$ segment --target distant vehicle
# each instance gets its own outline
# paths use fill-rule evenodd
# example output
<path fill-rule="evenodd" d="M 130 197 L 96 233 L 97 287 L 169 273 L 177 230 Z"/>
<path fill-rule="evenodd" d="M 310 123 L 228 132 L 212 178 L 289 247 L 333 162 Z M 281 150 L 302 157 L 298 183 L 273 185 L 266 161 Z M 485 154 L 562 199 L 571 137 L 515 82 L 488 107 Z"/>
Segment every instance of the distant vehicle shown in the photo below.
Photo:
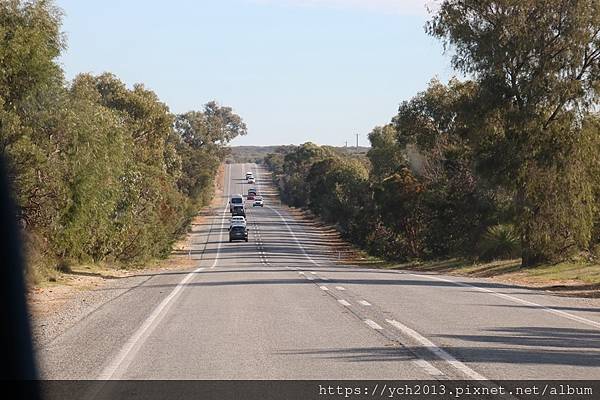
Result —
<path fill-rule="evenodd" d="M 264 207 L 264 202 L 262 196 L 256 196 L 254 200 L 253 207 Z"/>
<path fill-rule="evenodd" d="M 253 177 L 253 173 L 251 172 L 246 172 L 246 173 L 245 175 L 247 180 L 251 177 Z"/>
<path fill-rule="evenodd" d="M 250 179 L 249 177 L 247 181 L 249 184 L 253 184 L 257 182 L 256 181 L 254 177 L 250 177 Z"/>
<path fill-rule="evenodd" d="M 230 222 L 229 231 L 232 227 L 237 226 L 246 226 L 246 221 L 245 217 L 240 215 L 236 215 L 231 218 Z"/>
<path fill-rule="evenodd" d="M 257 194 L 257 192 L 255 188 L 250 188 L 248 191 L 247 199 L 250 200 L 254 200 Z"/>
<path fill-rule="evenodd" d="M 229 242 L 231 242 L 235 240 L 243 240 L 247 242 L 248 242 L 248 231 L 246 227 L 247 226 L 238 225 L 234 225 L 236 226 L 232 226 L 229 232 Z"/>
<path fill-rule="evenodd" d="M 237 205 L 233 207 L 232 214 L 234 216 L 241 216 L 245 217 L 246 215 L 245 210 L 243 206 L 237 206 Z"/>
<path fill-rule="evenodd" d="M 233 211 L 234 207 L 239 206 L 243 207 L 244 205 L 244 200 L 242 195 L 240 194 L 235 194 L 237 195 L 233 195 L 230 200 L 230 212 L 233 213 Z"/>

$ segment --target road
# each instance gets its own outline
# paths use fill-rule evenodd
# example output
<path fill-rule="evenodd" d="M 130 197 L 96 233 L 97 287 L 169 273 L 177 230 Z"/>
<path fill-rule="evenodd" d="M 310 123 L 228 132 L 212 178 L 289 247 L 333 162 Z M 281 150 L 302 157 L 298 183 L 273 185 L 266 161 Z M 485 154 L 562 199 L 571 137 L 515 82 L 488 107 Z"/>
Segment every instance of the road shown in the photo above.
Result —
<path fill-rule="evenodd" d="M 296 218 L 278 202 L 267 172 L 249 164 L 226 165 L 223 204 L 200 229 L 192 254 L 197 264 L 194 270 L 151 274 L 103 305 L 38 350 L 42 377 L 53 379 L 545 379 L 597 379 L 600 371 L 600 309 L 598 301 L 566 298 L 489 281 L 410 272 L 368 269 L 336 264 L 335 257 L 322 231 Z M 253 170 L 258 177 L 258 189 L 265 197 L 265 208 L 250 208 L 248 214 L 250 242 L 228 243 L 228 195 L 247 191 L 244 171 Z"/>

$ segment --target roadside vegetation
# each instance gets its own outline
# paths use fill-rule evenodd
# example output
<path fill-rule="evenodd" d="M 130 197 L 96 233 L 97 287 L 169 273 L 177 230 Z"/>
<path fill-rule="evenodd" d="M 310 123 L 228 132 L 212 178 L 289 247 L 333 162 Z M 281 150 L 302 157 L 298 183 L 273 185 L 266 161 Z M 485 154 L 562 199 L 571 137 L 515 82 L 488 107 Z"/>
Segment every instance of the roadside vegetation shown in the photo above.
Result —
<path fill-rule="evenodd" d="M 265 163 L 272 171 L 283 201 L 290 205 L 309 209 L 323 220 L 336 225 L 345 238 L 374 255 L 397 261 L 439 260 L 453 258 L 486 261 L 519 258 L 520 268 L 543 265 L 588 265 L 598 268 L 600 253 L 600 119 L 598 112 L 598 96 L 600 88 L 600 8 L 596 0 L 563 1 L 515 0 L 445 0 L 425 28 L 429 34 L 444 41 L 445 46 L 452 51 L 454 68 L 470 78 L 466 80 L 452 79 L 446 84 L 433 79 L 426 90 L 400 105 L 397 113 L 387 125 L 374 128 L 369 136 L 371 147 L 366 156 L 342 154 L 308 142 L 294 148 L 282 148 L 266 156 Z"/>
<path fill-rule="evenodd" d="M 174 115 L 155 93 L 140 84 L 128 87 L 110 72 L 99 75 L 82 74 L 67 83 L 57 59 L 65 47 L 61 26 L 61 12 L 49 1 L 8 0 L 0 2 L 0 144 L 18 207 L 18 219 L 22 227 L 29 267 L 28 275 L 31 282 L 40 282 L 68 269 L 70 265 L 102 263 L 125 266 L 168 255 L 175 240 L 185 232 L 193 215 L 211 199 L 215 174 L 227 151 L 225 145 L 235 137 L 246 133 L 245 123 L 229 108 L 210 101 L 200 110 Z"/>

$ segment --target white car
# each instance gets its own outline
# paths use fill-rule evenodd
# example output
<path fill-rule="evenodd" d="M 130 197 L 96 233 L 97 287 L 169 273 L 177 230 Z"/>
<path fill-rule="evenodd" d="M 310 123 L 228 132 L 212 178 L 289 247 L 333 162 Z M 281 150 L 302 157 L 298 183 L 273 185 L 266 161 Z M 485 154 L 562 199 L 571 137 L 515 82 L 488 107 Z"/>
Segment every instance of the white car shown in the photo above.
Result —
<path fill-rule="evenodd" d="M 245 217 L 241 216 L 234 216 L 230 219 L 230 223 L 229 230 L 234 226 L 246 226 L 246 221 Z"/>
<path fill-rule="evenodd" d="M 262 196 L 256 196 L 253 203 L 253 207 L 264 207 L 264 203 L 263 198 Z"/>
<path fill-rule="evenodd" d="M 250 177 L 249 179 L 248 177 L 247 183 L 252 184 L 254 184 L 256 182 L 254 177 Z"/>

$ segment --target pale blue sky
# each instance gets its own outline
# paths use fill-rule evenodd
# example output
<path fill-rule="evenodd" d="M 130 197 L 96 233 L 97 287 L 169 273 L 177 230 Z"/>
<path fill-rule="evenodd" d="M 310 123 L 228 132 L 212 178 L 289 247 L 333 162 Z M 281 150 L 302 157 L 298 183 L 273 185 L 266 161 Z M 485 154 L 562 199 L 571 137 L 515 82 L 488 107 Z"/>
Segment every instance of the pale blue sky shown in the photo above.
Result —
<path fill-rule="evenodd" d="M 81 72 L 101 73 L 108 70 L 130 85 L 139 81 L 149 87 L 176 113 L 199 108 L 211 99 L 230 106 L 243 117 L 249 127 L 249 135 L 234 141 L 236 145 L 296 144 L 311 141 L 322 144 L 343 145 L 347 139 L 353 145 L 356 133 L 360 133 L 361 144 L 367 144 L 366 134 L 375 126 L 388 122 L 395 113 L 400 102 L 409 99 L 427 86 L 430 79 L 436 76 L 445 81 L 454 74 L 440 43 L 426 34 L 422 28 L 429 18 L 422 0 L 232 0 L 210 1 L 184 0 L 106 0 L 93 2 L 77 0 L 55 0 L 65 13 L 63 29 L 67 36 L 68 49 L 60 60 L 69 79 Z"/>

